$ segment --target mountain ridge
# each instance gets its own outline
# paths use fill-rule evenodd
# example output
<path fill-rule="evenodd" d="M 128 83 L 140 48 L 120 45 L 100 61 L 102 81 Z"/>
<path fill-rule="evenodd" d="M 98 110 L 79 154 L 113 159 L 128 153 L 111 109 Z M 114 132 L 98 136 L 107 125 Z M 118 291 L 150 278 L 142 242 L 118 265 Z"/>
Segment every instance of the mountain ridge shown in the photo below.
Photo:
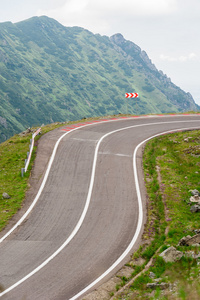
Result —
<path fill-rule="evenodd" d="M 191 110 L 197 111 L 199 107 L 194 101 L 191 95 L 183 91 L 172 83 L 170 79 L 153 65 L 146 52 L 132 42 L 125 40 L 122 34 L 118 33 L 110 37 L 94 34 L 84 28 L 76 27 L 66 27 L 55 20 L 45 16 L 35 17 L 14 24 L 10 22 L 0 23 L 0 141 L 3 141 L 15 133 L 22 131 L 28 127 L 60 121 L 69 121 L 86 117 L 123 113 L 126 113 L 126 103 L 124 97 L 125 92 L 138 92 L 140 97 L 136 107 L 135 100 L 129 99 L 129 113 L 141 114 L 150 113 L 181 112 Z"/>

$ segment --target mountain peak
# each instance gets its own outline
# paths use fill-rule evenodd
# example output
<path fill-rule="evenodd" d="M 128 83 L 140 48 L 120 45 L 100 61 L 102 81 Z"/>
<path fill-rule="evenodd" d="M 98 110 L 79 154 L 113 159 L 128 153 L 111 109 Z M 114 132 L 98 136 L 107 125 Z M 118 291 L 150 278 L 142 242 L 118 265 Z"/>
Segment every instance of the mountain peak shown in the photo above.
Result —
<path fill-rule="evenodd" d="M 122 95 L 128 91 L 136 91 L 141 95 L 137 108 L 130 99 L 130 112 L 139 114 L 186 111 L 197 109 L 192 97 L 177 87 L 152 64 L 147 54 L 131 41 L 125 39 L 120 32 L 110 37 L 93 34 L 87 30 L 79 27 L 65 27 L 53 19 L 44 16 L 32 18 L 18 23 L 0 23 L 0 61 L 1 65 L 0 88 L 0 141 L 35 124 L 39 124 L 78 119 L 85 117 L 122 113 L 126 111 L 125 101 L 122 101 Z"/>
<path fill-rule="evenodd" d="M 118 45 L 119 45 L 125 42 L 126 41 L 121 33 L 117 33 L 115 34 L 110 37 L 111 41 Z"/>

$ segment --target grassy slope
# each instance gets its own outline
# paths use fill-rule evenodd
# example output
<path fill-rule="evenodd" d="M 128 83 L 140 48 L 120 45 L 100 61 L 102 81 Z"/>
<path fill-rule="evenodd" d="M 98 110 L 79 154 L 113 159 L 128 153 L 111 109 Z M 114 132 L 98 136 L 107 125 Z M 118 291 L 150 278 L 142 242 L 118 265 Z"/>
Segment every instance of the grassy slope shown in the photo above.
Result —
<path fill-rule="evenodd" d="M 28 182 L 30 174 L 30 171 L 34 162 L 36 147 L 34 145 L 33 153 L 29 167 L 23 178 L 21 176 L 21 168 L 24 168 L 25 163 L 24 162 L 27 156 L 27 152 L 29 151 L 30 140 L 32 136 L 32 132 L 23 137 L 16 135 L 4 142 L 0 144 L 0 231 L 4 228 L 14 214 L 20 209 L 23 202 L 25 198 L 25 194 L 28 187 Z M 42 127 L 42 134 L 47 132 L 60 126 L 62 126 L 58 124 L 58 125 L 53 124 Z M 12 198 L 8 199 L 2 199 L 2 195 L 5 191 Z M 36 141 L 41 136 L 37 136 L 35 139 Z"/>
<path fill-rule="evenodd" d="M 139 92 L 140 98 L 136 105 L 135 99 L 129 99 L 129 112 L 137 114 L 175 112 L 196 109 L 195 105 L 188 95 L 168 81 L 166 77 L 162 75 L 157 71 L 152 71 L 140 57 L 140 50 L 137 54 L 133 43 L 129 42 L 127 51 L 126 40 L 122 48 L 113 44 L 109 38 L 105 36 L 95 35 L 88 31 L 78 27 L 66 28 L 54 20 L 46 17 L 36 17 L 25 21 L 14 24 L 8 22 L 0 24 L 0 141 L 4 141 L 8 137 L 29 127 L 60 121 L 75 120 L 87 117 L 111 114 L 126 113 L 126 102 L 124 96 L 125 92 Z"/>

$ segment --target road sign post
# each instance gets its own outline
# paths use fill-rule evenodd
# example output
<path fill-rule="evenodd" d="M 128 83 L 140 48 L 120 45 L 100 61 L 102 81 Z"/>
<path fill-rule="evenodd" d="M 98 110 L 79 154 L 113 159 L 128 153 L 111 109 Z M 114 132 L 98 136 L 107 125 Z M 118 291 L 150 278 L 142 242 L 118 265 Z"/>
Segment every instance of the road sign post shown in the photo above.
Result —
<path fill-rule="evenodd" d="M 128 115 L 128 98 L 138 98 L 139 96 L 139 94 L 137 93 L 125 93 L 125 98 L 127 98 L 126 108 L 127 112 Z M 137 100 L 136 103 L 137 105 Z"/>

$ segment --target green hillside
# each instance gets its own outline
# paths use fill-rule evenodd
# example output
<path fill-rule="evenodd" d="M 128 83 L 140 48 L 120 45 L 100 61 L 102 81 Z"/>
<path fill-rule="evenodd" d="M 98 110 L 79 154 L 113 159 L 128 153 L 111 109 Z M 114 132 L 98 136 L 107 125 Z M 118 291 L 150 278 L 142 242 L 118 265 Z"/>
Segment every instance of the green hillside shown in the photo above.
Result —
<path fill-rule="evenodd" d="M 190 94 L 183 91 L 172 83 L 163 73 L 158 71 L 149 59 L 146 53 L 133 43 L 125 40 L 121 34 L 117 34 L 111 37 L 95 35 L 84 29 L 77 27 L 64 27 L 52 18 L 45 17 L 35 17 L 15 24 L 8 22 L 0 24 L 0 143 L 15 133 L 22 131 L 28 127 L 60 121 L 80 119 L 86 117 L 122 113 L 126 113 L 126 104 L 124 94 L 128 92 L 138 92 L 140 96 L 136 103 L 134 99 L 129 100 L 129 112 L 138 114 L 151 113 L 180 112 L 199 109 Z"/>

